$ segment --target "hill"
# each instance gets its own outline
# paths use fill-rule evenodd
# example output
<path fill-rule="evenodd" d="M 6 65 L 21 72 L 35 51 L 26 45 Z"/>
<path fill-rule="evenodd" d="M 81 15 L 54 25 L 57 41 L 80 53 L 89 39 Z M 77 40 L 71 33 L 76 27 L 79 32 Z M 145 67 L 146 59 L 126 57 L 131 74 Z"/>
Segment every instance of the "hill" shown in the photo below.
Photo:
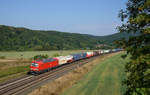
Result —
<path fill-rule="evenodd" d="M 113 42 L 113 41 L 121 38 L 122 37 L 128 37 L 128 34 L 126 35 L 118 33 L 112 35 L 106 36 L 95 36 L 91 35 L 74 33 L 70 33 L 55 31 L 50 31 L 36 30 L 32 30 L 25 28 L 14 27 L 2 25 L 0 25 L 0 49 L 1 51 L 10 50 L 24 51 L 25 50 L 59 50 L 78 49 L 91 49 L 106 48 L 110 48 L 114 47 Z"/>
<path fill-rule="evenodd" d="M 141 34 L 139 33 L 128 33 L 130 34 L 124 32 L 120 33 L 116 33 L 111 35 L 106 36 L 102 36 L 98 38 L 102 40 L 101 41 L 105 43 L 105 44 L 114 45 L 113 42 L 116 40 L 123 39 L 121 38 L 129 39 L 130 36 L 137 36 Z"/>

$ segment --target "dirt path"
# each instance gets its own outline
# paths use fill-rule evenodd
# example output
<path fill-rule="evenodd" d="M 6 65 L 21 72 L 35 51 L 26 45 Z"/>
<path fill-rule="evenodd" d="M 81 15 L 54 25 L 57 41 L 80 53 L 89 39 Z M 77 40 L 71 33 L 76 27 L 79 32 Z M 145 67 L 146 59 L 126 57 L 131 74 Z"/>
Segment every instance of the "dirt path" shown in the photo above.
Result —
<path fill-rule="evenodd" d="M 0 62 L 16 62 L 18 60 L 6 59 L 0 59 Z"/>

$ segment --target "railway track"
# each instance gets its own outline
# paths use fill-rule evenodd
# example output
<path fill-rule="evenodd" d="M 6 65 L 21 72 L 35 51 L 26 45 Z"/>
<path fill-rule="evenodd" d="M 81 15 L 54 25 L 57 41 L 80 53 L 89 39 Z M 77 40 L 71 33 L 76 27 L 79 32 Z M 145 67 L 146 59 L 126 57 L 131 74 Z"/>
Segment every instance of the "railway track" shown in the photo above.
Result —
<path fill-rule="evenodd" d="M 25 76 L 21 78 L 16 79 L 11 81 L 5 82 L 7 83 L 0 84 L 0 95 L 20 95 L 24 93 L 24 94 L 29 92 L 32 91 L 31 88 L 34 89 L 38 87 L 39 87 L 40 84 L 44 84 L 46 82 L 51 81 L 60 77 L 72 70 L 83 65 L 84 64 L 85 64 L 95 59 L 97 57 L 93 57 L 89 59 L 86 59 L 74 62 L 74 63 L 64 65 L 58 68 L 54 69 L 53 69 L 50 71 L 37 76 L 29 75 L 30 76 Z"/>

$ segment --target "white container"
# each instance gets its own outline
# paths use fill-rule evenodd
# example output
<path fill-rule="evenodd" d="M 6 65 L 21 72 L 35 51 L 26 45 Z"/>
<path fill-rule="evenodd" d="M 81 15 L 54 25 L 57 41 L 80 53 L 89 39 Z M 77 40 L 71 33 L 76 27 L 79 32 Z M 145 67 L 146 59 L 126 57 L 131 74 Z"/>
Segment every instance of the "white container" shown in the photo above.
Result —
<path fill-rule="evenodd" d="M 98 53 L 101 54 L 101 50 L 99 50 Z"/>
<path fill-rule="evenodd" d="M 104 52 L 104 50 L 101 50 L 100 53 L 103 54 Z"/>
<path fill-rule="evenodd" d="M 109 50 L 104 50 L 104 53 L 109 53 L 111 51 Z"/>
<path fill-rule="evenodd" d="M 62 56 L 56 57 L 58 60 L 58 64 L 60 65 L 68 63 L 69 61 L 73 59 L 73 56 L 69 55 L 67 56 Z"/>
<path fill-rule="evenodd" d="M 68 55 L 66 56 L 67 62 L 68 62 L 73 60 L 73 56 L 72 55 Z"/>

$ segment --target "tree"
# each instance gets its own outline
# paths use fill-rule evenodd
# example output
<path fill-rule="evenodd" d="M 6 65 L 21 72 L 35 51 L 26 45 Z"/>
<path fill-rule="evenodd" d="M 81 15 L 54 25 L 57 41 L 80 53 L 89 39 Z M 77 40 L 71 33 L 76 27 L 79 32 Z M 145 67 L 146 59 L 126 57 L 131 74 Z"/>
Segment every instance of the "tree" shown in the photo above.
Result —
<path fill-rule="evenodd" d="M 118 28 L 119 32 L 135 33 L 139 33 L 139 35 L 130 37 L 129 39 L 123 39 L 119 41 L 117 41 L 117 44 L 123 47 L 123 48 L 128 52 L 126 53 L 131 55 L 131 60 L 130 62 L 126 64 L 127 79 L 124 82 L 124 83 L 127 87 L 127 89 L 125 95 L 149 95 L 150 93 L 150 0 L 128 0 L 126 7 L 127 7 L 126 10 L 121 10 L 119 14 L 119 18 L 120 17 L 122 22 L 123 22 L 122 26 L 119 26 Z"/>
<path fill-rule="evenodd" d="M 34 60 L 38 60 L 47 59 L 48 57 L 47 53 L 46 55 L 35 55 L 33 58 Z"/>

